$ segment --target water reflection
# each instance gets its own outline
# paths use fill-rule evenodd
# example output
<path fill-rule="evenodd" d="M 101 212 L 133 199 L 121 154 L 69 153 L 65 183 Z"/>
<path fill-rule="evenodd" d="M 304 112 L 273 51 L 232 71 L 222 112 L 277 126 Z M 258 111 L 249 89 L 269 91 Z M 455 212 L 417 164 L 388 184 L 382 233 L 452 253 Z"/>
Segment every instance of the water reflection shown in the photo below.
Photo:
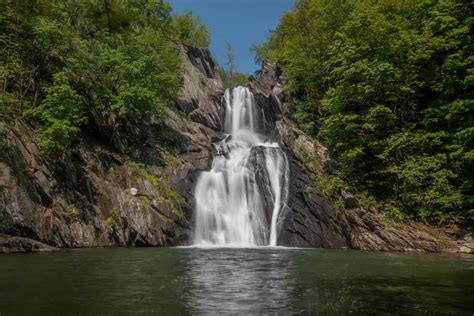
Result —
<path fill-rule="evenodd" d="M 0 256 L 0 314 L 4 315 L 129 314 L 187 315 L 204 314 L 290 314 L 345 315 L 350 313 L 365 315 L 462 314 L 471 315 L 474 304 L 472 289 L 474 282 L 474 256 L 460 256 L 433 254 L 411 255 L 313 249 L 306 250 L 265 248 L 251 249 L 209 249 L 177 248 L 151 249 L 105 249 L 69 251 L 31 255 Z"/>
<path fill-rule="evenodd" d="M 184 283 L 186 287 L 184 291 L 185 305 L 188 312 L 200 314 L 235 313 L 244 314 L 249 313 L 258 314 L 262 312 L 269 313 L 281 311 L 291 311 L 297 296 L 296 281 L 293 274 L 294 268 L 294 262 L 283 253 L 269 249 L 265 251 L 231 249 L 219 250 L 208 249 L 192 251 L 185 270 Z M 249 252 L 255 252 L 250 257 Z"/>

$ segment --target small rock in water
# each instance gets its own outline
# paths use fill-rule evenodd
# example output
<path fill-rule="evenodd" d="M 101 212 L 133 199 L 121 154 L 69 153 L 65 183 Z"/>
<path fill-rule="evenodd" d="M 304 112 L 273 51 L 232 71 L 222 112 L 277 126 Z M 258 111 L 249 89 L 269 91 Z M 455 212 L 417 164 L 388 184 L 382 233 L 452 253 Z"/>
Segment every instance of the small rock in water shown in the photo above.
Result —
<path fill-rule="evenodd" d="M 358 207 L 360 207 L 359 203 L 357 199 L 354 195 L 343 190 L 342 189 L 341 196 L 342 198 L 346 207 L 350 209 L 360 208 Z"/>
<path fill-rule="evenodd" d="M 463 245 L 464 246 L 460 246 L 458 249 L 460 253 L 465 253 L 470 254 L 474 253 L 474 249 L 471 248 Z"/>
<path fill-rule="evenodd" d="M 138 191 L 136 188 L 130 188 L 130 194 L 134 196 L 137 195 Z"/>

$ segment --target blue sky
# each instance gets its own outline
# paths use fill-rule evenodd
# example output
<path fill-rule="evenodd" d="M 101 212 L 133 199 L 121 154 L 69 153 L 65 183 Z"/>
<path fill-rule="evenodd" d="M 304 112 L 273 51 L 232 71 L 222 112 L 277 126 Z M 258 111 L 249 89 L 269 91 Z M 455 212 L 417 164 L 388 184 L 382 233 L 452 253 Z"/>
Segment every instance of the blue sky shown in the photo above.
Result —
<path fill-rule="evenodd" d="M 248 50 L 254 44 L 260 44 L 266 40 L 270 30 L 274 29 L 277 25 L 281 14 L 293 8 L 294 0 L 168 0 L 172 7 L 174 12 L 181 13 L 187 10 L 193 11 L 193 15 L 199 16 L 211 33 L 211 50 L 214 58 L 218 61 L 220 65 L 224 65 L 224 54 L 226 42 L 230 42 L 235 53 L 235 64 L 238 71 L 250 74 L 260 67 L 253 62 L 254 54 Z"/>

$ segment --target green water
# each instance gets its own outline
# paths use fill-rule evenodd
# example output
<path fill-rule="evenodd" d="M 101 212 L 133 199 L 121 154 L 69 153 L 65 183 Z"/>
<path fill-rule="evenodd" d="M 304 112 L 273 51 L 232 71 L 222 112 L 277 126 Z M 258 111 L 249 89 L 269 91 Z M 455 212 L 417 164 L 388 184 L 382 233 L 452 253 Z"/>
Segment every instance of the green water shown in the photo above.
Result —
<path fill-rule="evenodd" d="M 24 314 L 135 314 L 139 313 L 167 315 L 184 314 L 262 314 L 378 314 L 457 314 L 474 315 L 474 256 L 466 255 L 369 253 L 346 250 L 258 249 L 217 249 L 155 248 L 125 249 L 108 249 L 72 250 L 53 253 L 0 256 L 0 312 L 1 316 Z"/>

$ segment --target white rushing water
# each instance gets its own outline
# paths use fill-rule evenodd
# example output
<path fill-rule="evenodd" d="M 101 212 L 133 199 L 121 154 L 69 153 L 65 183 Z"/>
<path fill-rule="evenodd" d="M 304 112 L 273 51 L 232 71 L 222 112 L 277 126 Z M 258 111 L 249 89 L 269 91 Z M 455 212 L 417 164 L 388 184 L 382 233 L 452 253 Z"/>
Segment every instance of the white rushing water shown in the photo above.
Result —
<path fill-rule="evenodd" d="M 277 246 L 278 218 L 286 203 L 288 192 L 288 181 L 289 173 L 286 155 L 277 143 L 265 141 L 264 136 L 258 133 L 262 129 L 263 123 L 259 118 L 259 112 L 253 96 L 248 88 L 238 87 L 231 91 L 227 90 L 224 97 L 225 103 L 225 112 L 224 131 L 227 135 L 225 139 L 214 144 L 215 154 L 210 171 L 202 172 L 198 180 L 195 190 L 196 207 L 195 216 L 194 244 L 198 246 L 222 246 L 249 247 L 270 245 Z"/>

